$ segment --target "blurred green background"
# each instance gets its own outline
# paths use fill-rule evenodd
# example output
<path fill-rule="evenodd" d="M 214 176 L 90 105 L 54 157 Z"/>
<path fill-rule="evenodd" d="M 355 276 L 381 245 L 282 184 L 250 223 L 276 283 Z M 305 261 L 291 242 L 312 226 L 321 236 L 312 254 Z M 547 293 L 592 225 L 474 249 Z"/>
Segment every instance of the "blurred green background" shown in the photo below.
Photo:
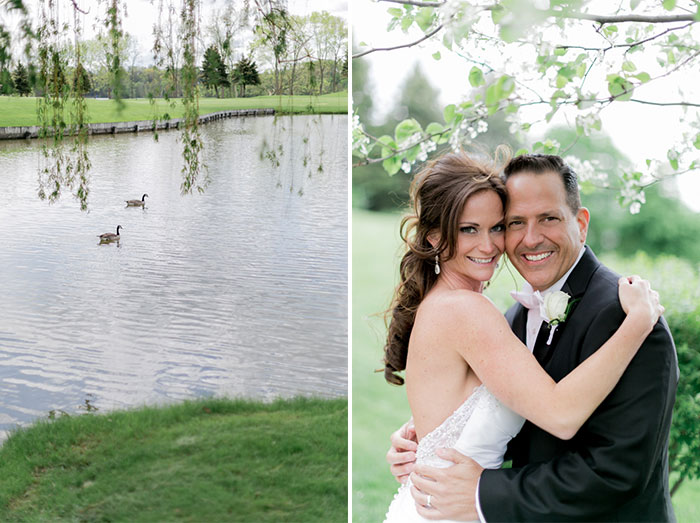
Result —
<path fill-rule="evenodd" d="M 623 274 L 639 274 L 648 279 L 660 293 L 678 350 L 681 376 L 674 415 L 671 450 L 673 501 L 679 523 L 700 522 L 700 425 L 700 215 L 682 204 L 673 180 L 651 186 L 646 192 L 647 201 L 638 215 L 632 215 L 617 204 L 617 190 L 582 187 L 582 203 L 592 211 L 588 243 L 605 264 Z M 382 349 L 386 332 L 382 313 L 388 308 L 397 277 L 399 259 L 402 253 L 398 232 L 400 217 L 405 209 L 411 176 L 401 172 L 390 178 L 379 165 L 354 167 L 352 183 L 353 204 L 352 231 L 352 498 L 353 522 L 381 522 L 398 485 L 391 476 L 385 458 L 390 434 L 410 417 L 403 387 L 390 386 L 376 370 L 382 368 Z M 366 127 L 369 133 L 377 137 L 392 130 L 397 121 L 411 116 L 422 124 L 441 119 L 436 103 L 438 91 L 417 67 L 408 77 L 385 124 Z M 607 138 L 592 139 L 584 137 L 568 152 L 582 160 L 596 159 L 604 170 L 611 170 L 628 162 Z M 353 104 L 364 122 L 371 122 L 372 104 L 372 85 L 362 60 L 353 62 Z M 504 312 L 512 302 L 508 292 L 521 284 L 522 279 L 507 263 L 502 268 L 486 293 Z M 489 121 L 489 133 L 480 137 L 480 145 L 491 150 L 501 143 L 509 143 L 514 151 L 522 144 L 512 143 L 506 122 L 495 118 Z M 571 130 L 557 129 L 562 137 Z"/>

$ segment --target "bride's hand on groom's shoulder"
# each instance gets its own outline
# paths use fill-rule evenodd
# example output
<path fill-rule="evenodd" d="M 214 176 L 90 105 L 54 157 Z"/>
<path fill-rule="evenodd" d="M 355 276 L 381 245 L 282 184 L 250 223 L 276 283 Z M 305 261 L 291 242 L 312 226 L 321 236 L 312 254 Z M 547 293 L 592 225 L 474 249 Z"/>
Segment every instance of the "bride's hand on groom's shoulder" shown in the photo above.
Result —
<path fill-rule="evenodd" d="M 391 446 L 386 455 L 386 459 L 390 466 L 391 472 L 395 479 L 402 484 L 406 482 L 415 465 L 417 445 L 417 438 L 413 421 L 410 420 L 390 436 Z"/>

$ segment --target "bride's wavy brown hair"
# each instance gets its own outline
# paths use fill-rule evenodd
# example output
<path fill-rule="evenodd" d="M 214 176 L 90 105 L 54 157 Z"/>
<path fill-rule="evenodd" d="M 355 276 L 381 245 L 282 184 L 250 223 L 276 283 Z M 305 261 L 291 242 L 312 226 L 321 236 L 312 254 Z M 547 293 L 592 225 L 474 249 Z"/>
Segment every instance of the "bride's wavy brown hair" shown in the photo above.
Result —
<path fill-rule="evenodd" d="M 409 340 L 418 307 L 438 278 L 435 272 L 435 256 L 444 261 L 452 258 L 456 251 L 459 219 L 468 198 L 481 191 L 494 191 L 500 197 L 505 210 L 506 198 L 505 186 L 500 174 L 510 155 L 510 151 L 505 145 L 496 149 L 495 158 L 470 156 L 464 151 L 446 154 L 429 163 L 413 180 L 410 191 L 411 201 L 410 213 L 402 219 L 399 233 L 407 248 L 400 264 L 400 280 L 395 292 L 390 309 L 386 312 L 385 319 L 388 323 L 388 335 L 384 350 L 384 378 L 390 383 L 401 386 L 405 380 L 396 373 L 405 370 Z M 440 242 L 435 246 L 430 244 L 428 237 L 436 233 Z"/>

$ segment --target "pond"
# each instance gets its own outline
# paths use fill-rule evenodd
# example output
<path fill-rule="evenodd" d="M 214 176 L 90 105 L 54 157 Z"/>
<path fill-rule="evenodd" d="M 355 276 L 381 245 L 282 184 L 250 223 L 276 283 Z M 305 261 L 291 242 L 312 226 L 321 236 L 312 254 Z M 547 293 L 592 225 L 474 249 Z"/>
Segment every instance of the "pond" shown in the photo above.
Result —
<path fill-rule="evenodd" d="M 0 438 L 16 425 L 23 425 L 54 410 L 72 413 L 88 404 L 104 410 L 170 402 L 209 395 L 263 399 L 301 395 L 335 397 L 347 395 L 348 235 L 347 116 L 313 116 L 232 118 L 202 126 L 210 183 L 204 194 L 180 195 L 182 153 L 177 131 L 161 132 L 157 144 L 150 134 L 92 137 L 89 148 L 92 164 L 88 212 L 81 212 L 78 201 L 68 192 L 52 205 L 37 198 L 38 141 L 0 142 L 0 382 Z M 97 235 L 115 231 L 121 224 L 120 241 L 101 245 Z M 145 208 L 125 206 L 125 200 L 138 199 L 147 192 Z"/>

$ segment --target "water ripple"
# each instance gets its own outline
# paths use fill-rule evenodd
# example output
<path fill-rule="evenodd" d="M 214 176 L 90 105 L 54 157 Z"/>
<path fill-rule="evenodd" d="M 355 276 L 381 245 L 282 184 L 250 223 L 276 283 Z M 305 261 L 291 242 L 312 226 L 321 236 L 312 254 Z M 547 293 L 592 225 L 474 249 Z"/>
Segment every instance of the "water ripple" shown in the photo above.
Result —
<path fill-rule="evenodd" d="M 74 411 L 87 399 L 104 410 L 201 396 L 220 395 L 268 398 L 301 394 L 340 396 L 347 395 L 347 117 L 297 117 L 232 119 L 205 126 L 205 160 L 210 168 L 211 185 L 204 194 L 182 197 L 179 192 L 181 161 L 177 133 L 162 133 L 158 144 L 148 136 L 95 137 L 89 147 L 93 165 L 89 213 L 82 213 L 70 194 L 51 206 L 36 198 L 37 142 L 0 145 L 0 279 L 4 286 L 0 310 L 0 441 L 7 430 L 58 409 Z M 98 234 L 115 230 L 118 224 L 123 226 L 119 244 L 99 245 Z M 124 207 L 123 199 L 138 198 L 144 191 L 150 195 L 145 209 Z"/>

